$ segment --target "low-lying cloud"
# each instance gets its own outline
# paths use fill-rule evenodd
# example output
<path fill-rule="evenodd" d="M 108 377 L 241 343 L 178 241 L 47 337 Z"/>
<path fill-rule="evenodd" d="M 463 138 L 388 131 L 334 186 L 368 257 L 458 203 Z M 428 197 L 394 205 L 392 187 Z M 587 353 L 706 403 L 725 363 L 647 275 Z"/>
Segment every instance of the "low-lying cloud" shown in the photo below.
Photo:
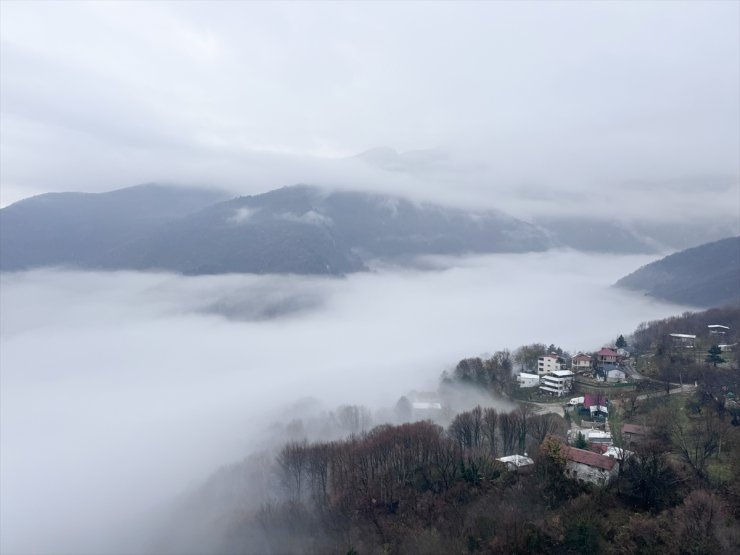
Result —
<path fill-rule="evenodd" d="M 136 550 L 140 537 L 130 531 L 186 489 L 194 487 L 219 466 L 246 457 L 280 410 L 310 397 L 325 405 L 360 404 L 373 408 L 389 407 L 411 390 L 435 390 L 440 373 L 464 357 L 535 342 L 554 343 L 572 351 L 597 348 L 644 321 L 682 312 L 685 308 L 656 302 L 608 286 L 650 259 L 644 256 L 589 256 L 568 251 L 537 254 L 481 256 L 461 259 L 435 258 L 427 260 L 427 270 L 389 268 L 340 278 L 241 275 L 193 277 L 151 273 L 101 273 L 48 270 L 2 275 L 0 373 L 0 513 L 3 553 L 109 553 Z"/>

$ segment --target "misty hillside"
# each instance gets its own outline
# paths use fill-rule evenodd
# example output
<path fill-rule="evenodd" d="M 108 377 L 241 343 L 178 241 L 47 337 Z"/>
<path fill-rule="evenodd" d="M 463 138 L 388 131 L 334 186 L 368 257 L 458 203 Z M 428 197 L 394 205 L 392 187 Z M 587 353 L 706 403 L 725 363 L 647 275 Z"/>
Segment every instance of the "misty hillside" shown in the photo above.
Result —
<path fill-rule="evenodd" d="M 37 196 L 0 210 L 0 269 L 15 270 L 52 265 L 62 265 L 103 269 L 159 269 L 191 274 L 211 274 L 233 272 L 320 274 L 342 274 L 363 269 L 366 258 L 397 258 L 415 255 L 543 251 L 552 244 L 539 228 L 496 211 L 473 212 L 415 203 L 397 197 L 353 192 L 327 193 L 310 186 L 286 187 L 263 194 L 223 201 L 223 194 L 149 185 L 100 194 L 62 194 Z"/>
<path fill-rule="evenodd" d="M 671 255 L 643 267 L 618 281 L 618 286 L 636 290 L 641 290 L 654 297 L 676 303 L 704 307 L 718 307 L 731 304 L 740 304 L 740 237 L 732 237 L 685 250 Z"/>
<path fill-rule="evenodd" d="M 641 254 L 658 252 L 654 244 L 647 238 L 632 231 L 620 223 L 603 219 L 573 218 L 539 218 L 535 222 L 546 230 L 556 245 L 567 247 L 586 252 L 601 252 L 621 254 Z"/>
<path fill-rule="evenodd" d="M 225 193 L 216 190 L 196 189 L 154 184 L 146 184 L 104 193 L 48 193 L 22 200 L 0 210 L 0 270 L 12 270 L 54 265 L 71 265 L 83 267 L 100 267 L 117 266 L 110 263 L 111 253 L 122 245 L 145 236 L 163 224 L 206 207 L 226 197 Z"/>
<path fill-rule="evenodd" d="M 654 254 L 690 248 L 740 233 L 738 226 L 716 220 L 712 222 L 701 221 L 691 222 L 665 222 L 649 220 L 623 222 L 606 218 L 584 217 L 566 217 L 550 216 L 536 218 L 534 223 L 544 229 L 556 246 L 568 247 L 583 252 L 595 252 L 621 254 Z"/>

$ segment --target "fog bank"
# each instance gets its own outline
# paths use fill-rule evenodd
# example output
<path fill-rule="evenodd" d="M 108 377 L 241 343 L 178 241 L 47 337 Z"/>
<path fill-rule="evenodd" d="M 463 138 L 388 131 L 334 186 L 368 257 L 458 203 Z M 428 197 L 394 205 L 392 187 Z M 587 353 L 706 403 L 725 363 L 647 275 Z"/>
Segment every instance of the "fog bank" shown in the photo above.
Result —
<path fill-rule="evenodd" d="M 411 390 L 435 389 L 440 372 L 466 357 L 533 342 L 554 343 L 572 351 L 597 348 L 644 321 L 683 312 L 686 308 L 655 302 L 641 296 L 609 288 L 615 280 L 651 260 L 645 256 L 596 256 L 565 251 L 538 254 L 426 259 L 427 270 L 385 268 L 340 279 L 244 275 L 185 277 L 166 274 L 77 272 L 56 269 L 3 275 L 0 293 L 0 515 L 3 553 L 118 553 L 136 549 L 138 537 L 129 531 L 175 496 L 199 483 L 219 466 L 246 457 L 279 408 L 311 396 L 331 407 L 346 403 L 386 407 Z"/>

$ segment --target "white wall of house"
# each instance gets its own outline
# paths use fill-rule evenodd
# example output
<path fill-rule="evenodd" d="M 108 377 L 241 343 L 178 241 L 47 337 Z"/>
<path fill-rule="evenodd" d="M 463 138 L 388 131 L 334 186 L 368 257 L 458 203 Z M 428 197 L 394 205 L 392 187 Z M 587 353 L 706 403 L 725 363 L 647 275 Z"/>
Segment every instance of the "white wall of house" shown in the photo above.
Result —
<path fill-rule="evenodd" d="M 540 385 L 540 376 L 536 374 L 520 373 L 517 377 L 518 385 L 523 388 L 536 387 Z"/>
<path fill-rule="evenodd" d="M 561 369 L 561 365 L 557 362 L 557 357 L 546 355 L 538 358 L 538 375 L 542 376 L 553 371 Z"/>
<path fill-rule="evenodd" d="M 568 371 L 553 371 L 558 374 L 563 374 L 559 376 L 553 373 L 543 376 L 541 380 L 540 390 L 546 393 L 561 396 L 569 392 L 572 388 L 573 374 Z"/>
<path fill-rule="evenodd" d="M 619 464 L 616 464 L 611 471 L 568 460 L 566 464 L 565 472 L 568 477 L 590 483 L 599 486 L 603 486 L 608 484 L 618 476 Z"/>
<path fill-rule="evenodd" d="M 583 359 L 575 360 L 575 358 L 572 362 L 572 369 L 578 371 L 583 370 L 587 370 L 591 368 L 591 361 Z"/>

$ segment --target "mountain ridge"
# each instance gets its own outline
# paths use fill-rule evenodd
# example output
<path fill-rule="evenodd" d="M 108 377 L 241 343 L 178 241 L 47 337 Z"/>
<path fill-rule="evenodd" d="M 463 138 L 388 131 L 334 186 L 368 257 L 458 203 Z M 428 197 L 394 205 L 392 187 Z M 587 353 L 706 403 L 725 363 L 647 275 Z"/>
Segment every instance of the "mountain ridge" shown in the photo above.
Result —
<path fill-rule="evenodd" d="M 707 308 L 720 307 L 726 305 L 740 305 L 740 236 L 723 239 L 683 250 L 646 265 L 617 281 L 616 286 L 632 290 L 643 291 L 650 296 L 675 303 Z"/>
<path fill-rule="evenodd" d="M 538 227 L 496 210 L 474 212 L 428 204 L 418 204 L 401 197 L 360 192 L 330 191 L 308 185 L 288 186 L 257 195 L 227 198 L 224 193 L 205 193 L 150 184 L 103 193 L 58 193 L 26 199 L 0 210 L 0 270 L 18 270 L 51 265 L 74 266 L 91 269 L 165 270 L 188 274 L 205 274 L 239 272 L 260 273 L 341 274 L 365 270 L 365 258 L 389 258 L 430 254 L 448 254 L 543 251 L 552 246 L 545 233 Z M 186 196 L 180 201 L 166 199 L 179 192 Z M 147 203 L 147 195 L 154 195 L 156 202 Z"/>

